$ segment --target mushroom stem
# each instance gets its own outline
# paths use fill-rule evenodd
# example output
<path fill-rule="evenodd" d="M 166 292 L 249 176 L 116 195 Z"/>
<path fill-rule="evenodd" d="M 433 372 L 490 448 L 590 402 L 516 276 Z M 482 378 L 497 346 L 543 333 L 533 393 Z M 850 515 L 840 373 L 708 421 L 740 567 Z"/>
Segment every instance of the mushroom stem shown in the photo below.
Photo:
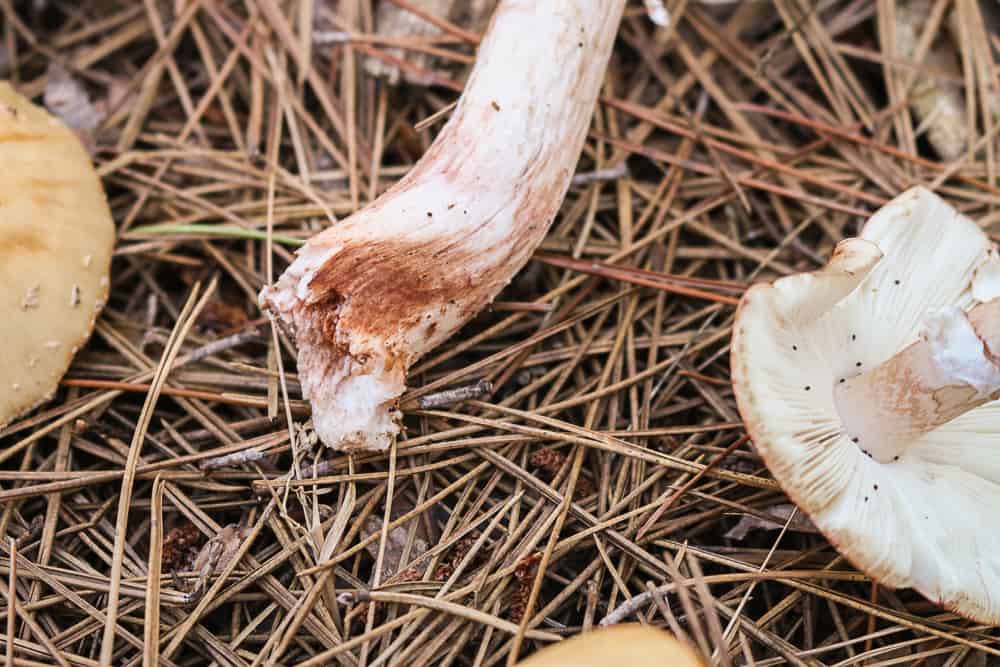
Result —
<path fill-rule="evenodd" d="M 415 360 L 448 338 L 495 297 L 529 258 L 559 209 L 581 152 L 626 0 L 504 0 L 499 5 L 481 44 L 475 65 L 452 117 L 420 161 L 401 181 L 368 207 L 310 239 L 276 285 L 261 292 L 261 304 L 292 327 L 298 348 L 298 371 L 306 397 L 312 402 L 314 429 L 324 443 L 338 449 L 386 449 L 399 429 L 398 399 L 405 388 L 406 371 Z"/>
<path fill-rule="evenodd" d="M 968 313 L 955 306 L 939 311 L 926 318 L 920 339 L 874 369 L 837 384 L 834 389 L 834 400 L 846 432 L 857 445 L 874 459 L 883 463 L 898 460 L 908 445 L 921 436 L 965 413 L 1000 396 L 1000 297 L 975 306 Z"/>

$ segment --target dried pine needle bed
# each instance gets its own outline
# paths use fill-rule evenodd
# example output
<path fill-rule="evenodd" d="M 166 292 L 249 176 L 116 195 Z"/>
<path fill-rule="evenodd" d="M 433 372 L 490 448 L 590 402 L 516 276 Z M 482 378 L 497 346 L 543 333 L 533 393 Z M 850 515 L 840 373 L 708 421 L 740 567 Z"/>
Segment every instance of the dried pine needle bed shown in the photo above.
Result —
<path fill-rule="evenodd" d="M 299 389 L 290 339 L 257 308 L 257 291 L 280 274 L 303 239 L 370 201 L 400 177 L 427 148 L 459 92 L 490 2 L 428 3 L 432 24 L 396 15 L 397 32 L 375 31 L 376 6 L 367 0 L 73 2 L 0 3 L 0 67 L 17 88 L 76 126 L 104 181 L 119 232 L 109 305 L 54 400 L 0 432 L 0 652 L 15 665 L 502 665 L 556 639 L 602 624 L 637 620 L 671 629 L 718 665 L 971 665 L 997 662 L 1000 636 L 933 606 L 912 592 L 881 589 L 851 567 L 788 502 L 745 438 L 728 379 L 729 330 L 740 294 L 753 281 L 814 268 L 879 205 L 914 183 L 935 188 L 989 231 L 999 216 L 996 38 L 990 2 L 928 0 L 914 29 L 892 1 L 665 2 L 670 24 L 657 27 L 641 1 L 628 7 L 575 183 L 542 248 L 491 308 L 414 368 L 405 400 L 406 433 L 389 453 L 342 455 L 317 445 Z M 955 70 L 922 63 L 932 43 L 951 54 Z M 964 114 L 928 113 L 927 95 L 943 95 Z M 404 14 L 419 3 L 388 0 L 377 11 Z M 942 135 L 965 143 L 942 149 Z"/>

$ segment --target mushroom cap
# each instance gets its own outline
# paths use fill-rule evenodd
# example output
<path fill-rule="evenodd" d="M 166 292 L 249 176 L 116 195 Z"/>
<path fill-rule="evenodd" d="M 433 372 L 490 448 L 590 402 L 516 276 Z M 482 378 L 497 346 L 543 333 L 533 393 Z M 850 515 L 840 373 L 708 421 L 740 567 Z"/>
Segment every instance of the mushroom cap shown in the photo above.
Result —
<path fill-rule="evenodd" d="M 0 428 L 52 396 L 78 348 L 85 342 L 107 297 L 110 265 L 115 230 L 102 185 L 79 138 L 60 121 L 19 95 L 7 82 L 0 82 L 0 185 L 0 296 L 3 300 L 0 331 Z"/>
<path fill-rule="evenodd" d="M 699 659 L 693 650 L 664 630 L 635 623 L 625 623 L 594 630 L 545 647 L 522 662 L 518 662 L 518 667 L 701 667 L 705 664 Z"/>
<path fill-rule="evenodd" d="M 888 587 L 912 587 L 936 603 L 974 620 L 992 624 L 1000 622 L 1000 535 L 994 512 L 1000 505 L 1000 401 L 988 402 L 914 440 L 896 460 L 882 464 L 869 457 L 844 432 L 834 402 L 834 384 L 886 361 L 916 339 L 928 314 L 950 306 L 967 310 L 979 300 L 995 297 L 992 244 L 978 226 L 928 190 L 918 187 L 901 194 L 873 215 L 857 239 L 842 240 L 827 266 L 815 272 L 785 277 L 747 290 L 736 315 L 731 352 L 732 376 L 738 407 L 755 446 L 779 484 L 830 541 L 853 565 Z"/>

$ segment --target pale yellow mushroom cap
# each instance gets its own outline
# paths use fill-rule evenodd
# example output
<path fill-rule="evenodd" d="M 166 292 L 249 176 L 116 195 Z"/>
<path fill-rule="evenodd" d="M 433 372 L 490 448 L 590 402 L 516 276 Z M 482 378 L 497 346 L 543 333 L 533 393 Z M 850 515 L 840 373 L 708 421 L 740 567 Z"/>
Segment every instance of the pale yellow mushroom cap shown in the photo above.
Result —
<path fill-rule="evenodd" d="M 107 298 L 110 266 L 115 230 L 103 188 L 87 154 L 76 135 L 60 121 L 22 97 L 7 82 L 0 82 L 0 281 L 0 428 L 53 395 L 78 348 L 86 341 Z"/>
<path fill-rule="evenodd" d="M 703 663 L 691 649 L 664 630 L 633 623 L 616 625 L 584 633 L 546 647 L 517 664 L 522 667 L 703 667 Z"/>

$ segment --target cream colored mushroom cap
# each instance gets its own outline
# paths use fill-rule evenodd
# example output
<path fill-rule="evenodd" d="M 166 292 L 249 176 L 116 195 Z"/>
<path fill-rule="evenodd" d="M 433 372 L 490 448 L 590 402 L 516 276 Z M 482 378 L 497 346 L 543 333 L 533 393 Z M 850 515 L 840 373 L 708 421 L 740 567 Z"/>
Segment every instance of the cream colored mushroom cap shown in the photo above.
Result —
<path fill-rule="evenodd" d="M 8 83 L 0 82 L 0 277 L 1 313 L 0 329 L 0 428 L 52 396 L 78 348 L 85 342 L 107 297 L 110 263 L 115 234 L 111 215 L 102 186 L 88 155 L 75 134 L 54 117 L 16 93 Z"/>
<path fill-rule="evenodd" d="M 626 623 L 587 632 L 548 646 L 519 663 L 517 667 L 702 667 L 704 663 L 698 658 L 694 651 L 664 630 L 633 623 Z"/>
<path fill-rule="evenodd" d="M 991 242 L 978 226 L 928 190 L 918 187 L 901 194 L 873 215 L 857 238 L 841 242 L 827 266 L 813 273 L 790 276 L 751 288 L 744 296 L 734 324 L 731 359 L 734 390 L 741 414 L 756 448 L 780 485 L 841 553 L 873 579 L 889 587 L 912 587 L 944 607 L 983 623 L 1000 623 L 1000 423 L 1000 402 L 994 401 L 972 410 L 915 440 L 894 460 L 883 464 L 866 455 L 863 444 L 845 435 L 834 401 L 834 384 L 880 364 L 917 339 L 925 316 L 949 305 L 970 309 L 981 289 L 992 283 Z M 972 286 L 980 267 L 986 279 L 975 291 Z"/>

